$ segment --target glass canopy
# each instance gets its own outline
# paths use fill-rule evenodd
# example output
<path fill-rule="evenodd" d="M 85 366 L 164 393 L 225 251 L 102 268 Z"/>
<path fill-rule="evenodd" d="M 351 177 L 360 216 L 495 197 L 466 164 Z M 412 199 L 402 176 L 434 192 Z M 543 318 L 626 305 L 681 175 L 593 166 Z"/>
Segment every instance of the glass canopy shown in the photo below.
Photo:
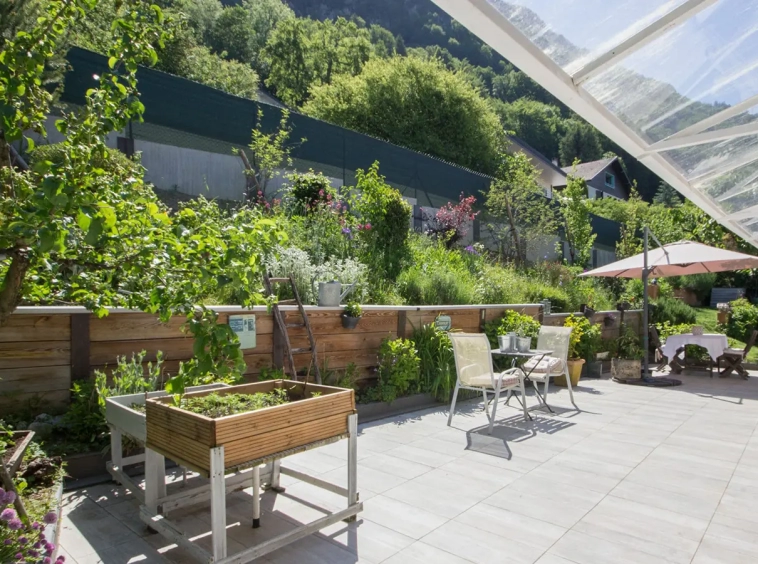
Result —
<path fill-rule="evenodd" d="M 433 0 L 437 5 L 683 194 L 729 229 L 758 247 L 758 0 Z"/>

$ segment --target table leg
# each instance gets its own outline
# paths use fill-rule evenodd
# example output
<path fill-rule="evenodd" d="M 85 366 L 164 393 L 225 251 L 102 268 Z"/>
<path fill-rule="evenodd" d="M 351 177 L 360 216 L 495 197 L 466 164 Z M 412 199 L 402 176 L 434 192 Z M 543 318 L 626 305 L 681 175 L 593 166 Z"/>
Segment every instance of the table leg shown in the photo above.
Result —
<path fill-rule="evenodd" d="M 348 508 L 358 503 L 357 476 L 357 438 L 358 432 L 357 428 L 358 422 L 358 418 L 357 414 L 348 415 L 348 431 L 349 435 L 348 439 L 347 480 L 347 486 L 348 494 L 347 496 Z M 354 515 L 344 520 L 347 522 L 352 522 L 356 520 L 356 516 Z"/>
<path fill-rule="evenodd" d="M 255 466 L 252 471 L 253 491 L 253 528 L 259 528 L 260 526 L 261 507 L 260 500 L 261 489 L 260 478 L 260 466 Z"/>
<path fill-rule="evenodd" d="M 164 456 L 146 447 L 145 452 L 145 504 L 148 509 L 155 514 L 158 514 L 158 500 L 166 495 L 165 464 L 165 460 Z"/>
<path fill-rule="evenodd" d="M 224 455 L 224 447 L 221 446 L 210 449 L 211 514 L 212 550 L 214 561 L 218 561 L 227 557 L 226 518 L 226 497 L 225 478 Z"/>

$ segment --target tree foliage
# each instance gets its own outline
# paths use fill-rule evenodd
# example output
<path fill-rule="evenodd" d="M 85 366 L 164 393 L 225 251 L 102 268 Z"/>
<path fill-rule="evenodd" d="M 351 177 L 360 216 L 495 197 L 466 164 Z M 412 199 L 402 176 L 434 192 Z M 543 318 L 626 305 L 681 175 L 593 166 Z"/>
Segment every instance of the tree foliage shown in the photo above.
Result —
<path fill-rule="evenodd" d="M 591 259 L 593 245 L 597 235 L 593 233 L 590 218 L 590 209 L 587 198 L 587 186 L 584 180 L 569 173 L 566 187 L 556 194 L 563 222 L 564 235 L 569 248 L 570 263 L 582 267 L 587 266 Z"/>
<path fill-rule="evenodd" d="M 488 230 L 498 243 L 499 251 L 502 257 L 511 259 L 521 265 L 526 263 L 528 250 L 551 239 L 557 231 L 557 224 L 555 212 L 550 202 L 545 196 L 543 188 L 537 182 L 539 173 L 526 155 L 520 152 L 513 155 L 507 154 L 502 155 L 495 180 L 486 194 L 485 204 L 489 214 Z"/>
<path fill-rule="evenodd" d="M 603 153 L 598 133 L 593 127 L 586 123 L 573 120 L 569 120 L 565 126 L 565 134 L 560 138 L 559 147 L 560 161 L 563 166 L 571 166 L 577 159 L 581 162 L 590 162 L 602 158 Z"/>
<path fill-rule="evenodd" d="M 653 203 L 662 205 L 666 207 L 671 208 L 681 205 L 682 201 L 682 198 L 676 190 L 669 184 L 662 180 L 659 184 L 658 189 L 653 199 Z"/>
<path fill-rule="evenodd" d="M 421 59 L 414 57 L 396 57 L 389 59 L 375 59 L 366 64 L 362 73 L 354 77 L 343 75 L 336 78 L 331 85 L 314 88 L 312 99 L 303 107 L 307 114 L 359 131 L 484 172 L 492 172 L 496 168 L 499 148 L 502 141 L 502 130 L 497 117 L 484 99 L 459 75 L 449 71 L 438 61 Z"/>

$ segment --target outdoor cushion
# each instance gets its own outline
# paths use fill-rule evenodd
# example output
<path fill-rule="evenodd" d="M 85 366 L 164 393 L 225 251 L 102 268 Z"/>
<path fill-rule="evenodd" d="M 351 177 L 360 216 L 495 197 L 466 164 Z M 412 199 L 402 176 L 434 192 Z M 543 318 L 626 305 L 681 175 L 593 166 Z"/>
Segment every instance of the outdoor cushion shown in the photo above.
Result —
<path fill-rule="evenodd" d="M 492 388 L 492 380 L 489 374 L 482 374 L 484 375 L 473 377 L 468 379 L 467 385 L 474 387 L 483 387 Z M 519 384 L 519 376 L 516 374 L 503 376 L 501 388 L 505 388 Z M 500 373 L 495 373 L 495 383 L 500 376 Z"/>
<path fill-rule="evenodd" d="M 524 364 L 523 368 L 526 373 L 538 374 L 539 373 L 543 374 L 547 373 L 554 374 L 561 374 L 563 371 L 563 363 L 562 359 L 547 356 L 537 362 L 536 357 L 531 359 Z"/>

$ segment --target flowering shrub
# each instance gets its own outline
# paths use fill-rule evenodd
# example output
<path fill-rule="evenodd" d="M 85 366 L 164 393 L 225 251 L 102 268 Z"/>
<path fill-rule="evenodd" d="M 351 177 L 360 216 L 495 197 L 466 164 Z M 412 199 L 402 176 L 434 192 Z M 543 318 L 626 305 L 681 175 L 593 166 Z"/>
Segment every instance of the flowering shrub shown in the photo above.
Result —
<path fill-rule="evenodd" d="M 289 176 L 289 195 L 296 210 L 301 213 L 307 210 L 311 210 L 320 203 L 330 203 L 334 200 L 336 200 L 337 192 L 332 186 L 328 178 L 321 173 L 316 173 L 312 170 L 306 173 L 294 173 Z"/>
<path fill-rule="evenodd" d="M 34 521 L 30 526 L 26 527 L 12 507 L 16 497 L 14 492 L 4 490 L 0 487 L 0 537 L 4 538 L 0 546 L 0 562 L 12 564 L 53 564 L 52 555 L 55 550 L 55 545 L 45 540 L 43 532 L 45 524 L 54 524 L 57 520 L 57 514 L 53 512 L 47 513 L 43 519 L 44 524 Z M 55 560 L 55 564 L 61 564 L 65 562 L 65 557 L 61 555 Z"/>
<path fill-rule="evenodd" d="M 459 203 L 455 205 L 449 202 L 440 208 L 432 219 L 428 217 L 424 218 L 430 223 L 427 229 L 427 234 L 442 239 L 448 248 L 452 248 L 452 246 L 463 238 L 468 233 L 468 223 L 474 220 L 479 213 L 473 211 L 473 206 L 476 201 L 474 196 L 465 197 L 461 192 Z M 473 246 L 470 252 L 473 252 Z"/>

